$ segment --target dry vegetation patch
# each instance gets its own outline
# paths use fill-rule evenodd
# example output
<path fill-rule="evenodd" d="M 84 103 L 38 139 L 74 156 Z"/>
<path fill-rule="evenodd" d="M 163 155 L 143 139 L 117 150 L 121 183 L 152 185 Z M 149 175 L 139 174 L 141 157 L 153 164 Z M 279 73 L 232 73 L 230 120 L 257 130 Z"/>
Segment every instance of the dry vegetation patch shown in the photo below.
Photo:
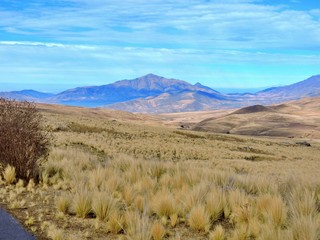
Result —
<path fill-rule="evenodd" d="M 79 117 L 71 115 L 50 112 L 45 114 L 48 129 L 52 129 L 55 139 L 48 161 L 41 167 L 41 180 L 39 184 L 18 182 L 14 185 L 2 180 L 0 197 L 2 202 L 29 230 L 34 232 L 40 239 L 285 239 L 319 239 L 320 205 L 320 173 L 319 167 L 320 145 L 314 142 L 310 148 L 302 147 L 294 144 L 286 145 L 280 144 L 284 139 L 268 139 L 223 135 L 219 135 L 176 130 L 158 126 L 143 125 L 130 122 L 114 121 L 98 114 L 93 117 Z M 259 161 L 247 161 L 244 157 L 259 156 Z M 58 126 L 70 126 L 65 130 L 59 130 Z"/>

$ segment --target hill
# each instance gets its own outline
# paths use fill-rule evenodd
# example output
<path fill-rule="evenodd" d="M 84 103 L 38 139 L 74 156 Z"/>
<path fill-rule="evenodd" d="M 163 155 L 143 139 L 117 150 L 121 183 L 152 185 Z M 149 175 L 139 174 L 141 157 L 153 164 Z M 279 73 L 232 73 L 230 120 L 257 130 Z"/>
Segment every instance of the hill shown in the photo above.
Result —
<path fill-rule="evenodd" d="M 297 137 L 303 137 L 320 138 L 320 98 L 309 98 L 311 99 L 306 99 L 289 102 L 285 104 L 267 106 L 261 106 L 257 105 L 244 108 L 235 111 L 231 113 L 228 112 L 224 115 L 217 117 L 213 117 L 202 120 L 193 127 L 194 130 L 203 131 L 222 133 L 240 134 L 244 135 L 265 136 Z"/>
<path fill-rule="evenodd" d="M 224 108 L 227 103 L 231 102 L 228 97 L 221 94 L 199 91 L 185 90 L 178 92 L 164 93 L 154 97 L 151 97 L 135 99 L 131 101 L 123 102 L 106 106 L 106 107 L 120 110 L 125 111 L 133 112 L 154 113 L 158 114 L 161 113 L 179 112 L 211 110 L 215 108 L 223 107 Z"/>
<path fill-rule="evenodd" d="M 272 109 L 268 107 L 260 105 L 255 105 L 247 107 L 246 107 L 238 110 L 233 113 L 234 114 L 247 114 L 261 112 L 268 112 L 272 111 Z"/>

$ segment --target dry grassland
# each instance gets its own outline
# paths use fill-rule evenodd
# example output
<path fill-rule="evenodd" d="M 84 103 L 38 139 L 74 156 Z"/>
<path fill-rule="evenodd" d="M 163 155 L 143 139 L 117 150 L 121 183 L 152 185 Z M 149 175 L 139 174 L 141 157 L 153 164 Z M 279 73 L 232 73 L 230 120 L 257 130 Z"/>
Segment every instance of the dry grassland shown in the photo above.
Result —
<path fill-rule="evenodd" d="M 320 144 L 312 140 L 311 147 L 296 145 L 294 139 L 276 138 L 260 138 L 195 132 L 164 127 L 154 118 L 146 116 L 94 110 L 42 106 L 47 124 L 47 129 L 51 131 L 55 139 L 48 161 L 42 168 L 42 181 L 38 184 L 31 183 L 26 184 L 14 178 L 13 169 L 6 169 L 2 176 L 0 193 L 1 203 L 40 239 L 156 239 L 208 239 L 212 240 L 231 239 L 273 239 L 320 240 Z"/>

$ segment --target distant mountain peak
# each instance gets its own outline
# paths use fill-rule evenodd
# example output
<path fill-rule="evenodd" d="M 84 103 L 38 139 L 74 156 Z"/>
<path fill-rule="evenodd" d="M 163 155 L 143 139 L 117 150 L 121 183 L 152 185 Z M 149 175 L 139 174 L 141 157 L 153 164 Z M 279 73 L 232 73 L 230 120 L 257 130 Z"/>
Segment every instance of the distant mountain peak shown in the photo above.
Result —
<path fill-rule="evenodd" d="M 170 79 L 150 73 L 149 74 L 130 80 L 123 80 L 115 82 L 113 85 L 117 87 L 122 87 L 133 88 L 137 90 L 148 90 L 164 92 L 167 91 L 188 88 L 192 87 L 192 85 L 184 81 L 175 79 Z"/>
<path fill-rule="evenodd" d="M 163 77 L 158 75 L 152 74 L 154 73 L 151 73 L 147 74 L 139 78 L 165 78 Z"/>

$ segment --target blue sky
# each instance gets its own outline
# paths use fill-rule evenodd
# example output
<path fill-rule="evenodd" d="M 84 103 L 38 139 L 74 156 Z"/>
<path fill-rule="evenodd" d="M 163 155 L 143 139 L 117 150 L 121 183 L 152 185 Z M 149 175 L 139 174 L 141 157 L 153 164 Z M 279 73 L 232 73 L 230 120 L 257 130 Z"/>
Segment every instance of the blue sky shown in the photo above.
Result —
<path fill-rule="evenodd" d="M 28 89 L 56 92 L 72 87 L 88 85 L 101 85 L 124 79 L 131 79 L 150 73 L 172 78 L 182 79 L 192 83 L 200 82 L 214 88 L 255 88 L 290 84 L 320 73 L 320 1 L 316 0 L 152 0 L 124 0 L 120 1 L 102 0 L 0 0 L 0 91 Z"/>

